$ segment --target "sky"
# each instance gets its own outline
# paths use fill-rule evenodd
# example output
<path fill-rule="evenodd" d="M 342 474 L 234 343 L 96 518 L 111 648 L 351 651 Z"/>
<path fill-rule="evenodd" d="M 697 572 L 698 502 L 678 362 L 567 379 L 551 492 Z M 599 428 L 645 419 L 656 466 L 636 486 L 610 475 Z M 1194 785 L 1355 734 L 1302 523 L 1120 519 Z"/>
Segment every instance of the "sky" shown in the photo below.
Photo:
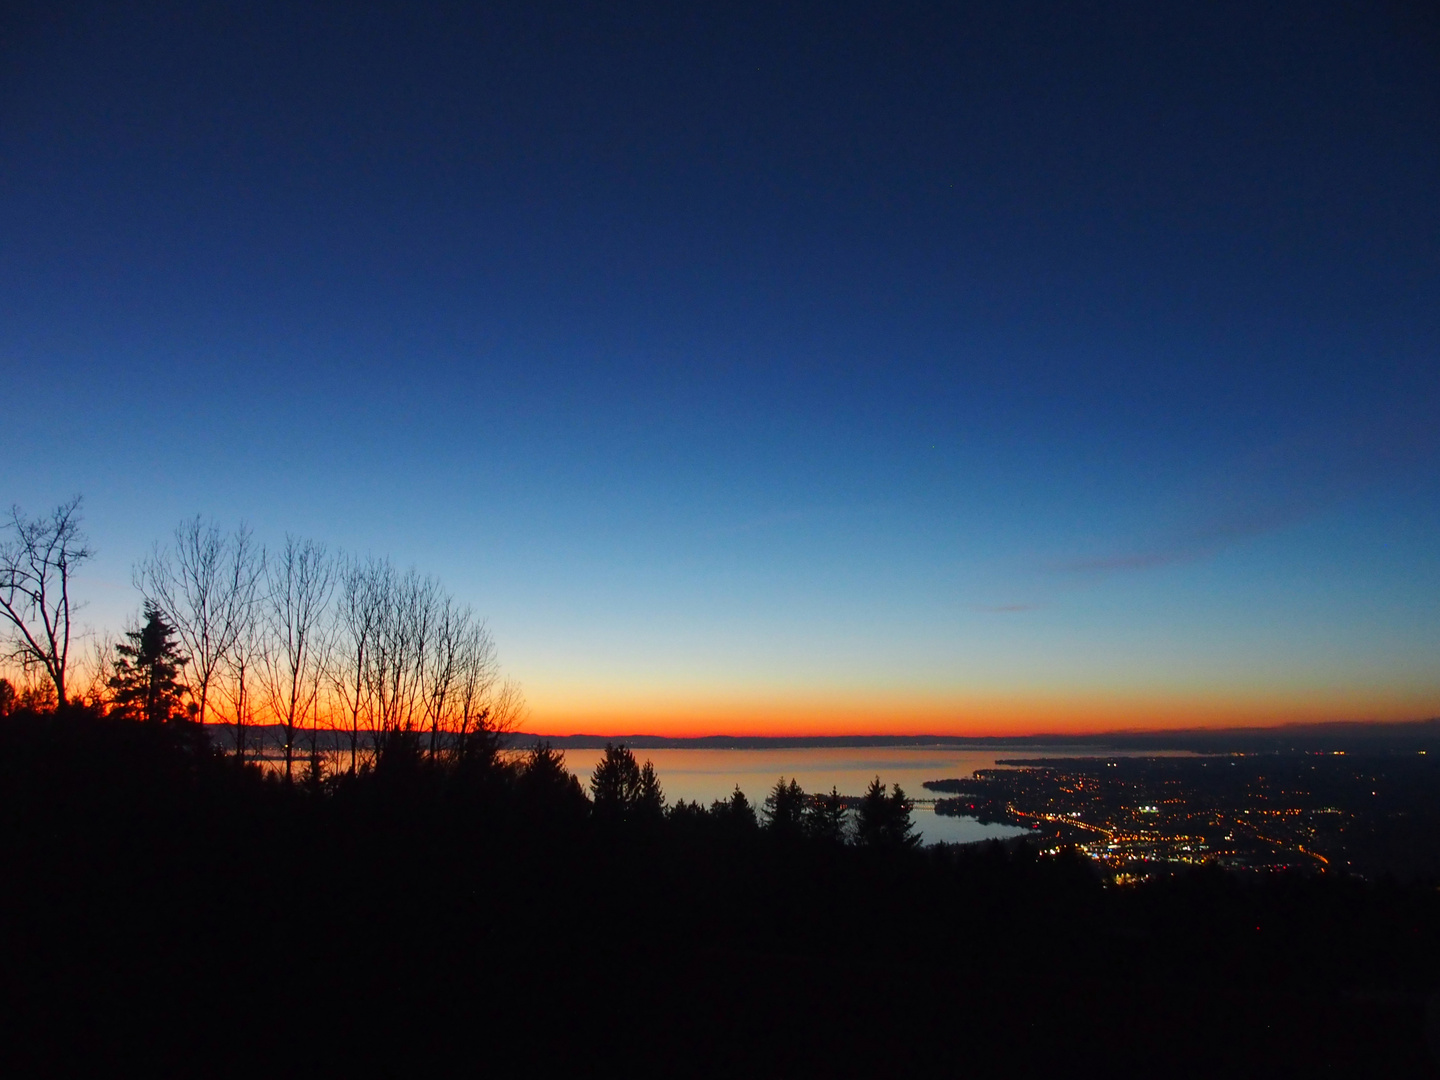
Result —
<path fill-rule="evenodd" d="M 289 532 L 431 572 L 486 618 L 538 732 L 1001 734 L 1436 716 L 1440 702 L 1440 24 L 1430 4 L 1373 4 L 312 4 L 38 5 L 0 21 L 0 370 L 5 374 L 0 500 L 37 513 L 79 492 L 96 555 L 77 584 L 95 632 L 115 632 L 139 606 L 130 568 L 183 517 L 247 524 L 272 545 Z"/>

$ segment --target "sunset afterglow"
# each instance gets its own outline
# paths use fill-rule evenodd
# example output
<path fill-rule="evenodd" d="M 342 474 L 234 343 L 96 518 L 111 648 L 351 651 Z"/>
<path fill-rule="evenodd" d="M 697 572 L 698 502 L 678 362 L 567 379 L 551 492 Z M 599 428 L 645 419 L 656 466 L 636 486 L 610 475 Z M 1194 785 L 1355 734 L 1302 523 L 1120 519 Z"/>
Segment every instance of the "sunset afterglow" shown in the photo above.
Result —
<path fill-rule="evenodd" d="M 713 736 L 922 735 L 990 737 L 1203 728 L 1260 727 L 1356 720 L 1404 721 L 1434 710 L 1434 697 L 1426 694 L 1402 697 L 1377 690 L 1352 692 L 1350 696 L 1316 694 L 1309 698 L 1203 696 L 1199 694 L 1139 695 L 1064 692 L 1048 698 L 1035 696 L 956 697 L 931 700 L 863 695 L 803 698 L 797 695 L 675 700 L 634 698 L 611 701 L 592 693 L 570 701 L 531 694 L 527 729 L 548 734 L 650 734 L 673 737 Z"/>
<path fill-rule="evenodd" d="M 1440 1061 L 1440 3 L 745 0 L 324 0 L 90 3 L 8 4 L 0 19 L 0 984 L 8 1075 L 771 1076 L 1420 1076 Z"/>
<path fill-rule="evenodd" d="M 585 20 L 411 14 L 397 10 L 346 30 L 354 46 L 254 61 L 266 77 L 235 84 L 229 23 L 105 20 L 74 40 L 41 20 L 14 62 L 5 112 L 0 343 L 13 408 L 0 434 L 10 468 L 5 499 L 33 513 L 79 493 L 96 554 L 75 581 L 87 643 L 116 638 L 140 611 L 133 568 L 184 519 L 248 526 L 271 551 L 291 535 L 430 575 L 488 623 L 504 671 L 524 691 L 529 731 L 1006 733 L 1430 717 L 1440 712 L 1440 490 L 1436 91 L 1420 50 L 1366 19 L 1322 39 L 1257 14 L 1242 33 L 1195 14 L 1141 49 L 1103 18 L 1011 27 L 1053 44 L 994 48 L 984 19 L 956 12 L 936 34 L 851 13 L 834 25 L 839 52 L 797 44 L 795 27 L 710 39 L 675 14 L 654 14 L 658 44 L 618 63 Z"/>

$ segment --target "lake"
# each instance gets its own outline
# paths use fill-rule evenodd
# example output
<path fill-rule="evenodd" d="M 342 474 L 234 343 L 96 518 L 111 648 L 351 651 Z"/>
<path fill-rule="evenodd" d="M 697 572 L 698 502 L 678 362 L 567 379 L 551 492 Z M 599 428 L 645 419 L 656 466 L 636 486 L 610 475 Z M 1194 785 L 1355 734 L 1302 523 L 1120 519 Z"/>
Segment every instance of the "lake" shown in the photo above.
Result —
<path fill-rule="evenodd" d="M 666 748 L 634 751 L 639 762 L 652 761 L 669 801 L 694 800 L 706 804 L 728 797 L 737 785 L 758 809 L 778 778 L 794 779 L 808 792 L 829 792 L 833 786 L 846 795 L 860 796 L 877 775 L 888 786 L 898 782 L 909 797 L 928 800 L 916 805 L 913 818 L 925 843 L 963 843 L 1016 836 L 1026 831 L 1005 825 L 984 825 L 974 818 L 935 815 L 930 800 L 935 796 L 921 787 L 925 780 L 968 777 L 977 769 L 994 767 L 997 758 L 1052 756 L 1065 753 L 1065 748 L 1017 747 L 990 747 L 983 750 L 912 747 L 886 748 L 708 749 Z M 604 751 L 598 749 L 566 749 L 565 764 L 585 785 Z M 1091 747 L 1079 752 L 1089 755 L 1105 752 Z"/>
<path fill-rule="evenodd" d="M 758 810 L 778 778 L 794 779 L 809 793 L 828 793 L 833 786 L 843 795 L 860 796 L 877 775 L 887 786 L 898 783 L 915 802 L 913 818 L 924 843 L 965 843 L 1018 836 L 1026 830 L 1004 825 L 984 825 L 974 818 L 935 815 L 933 807 L 934 794 L 921 787 L 926 780 L 969 777 L 976 769 L 993 768 L 999 758 L 1154 756 L 1189 755 L 1189 751 L 1159 750 L 1119 750 L 1091 745 L 1031 745 L 988 745 L 984 749 L 949 746 L 869 747 L 816 747 L 745 749 L 659 748 L 634 750 L 638 761 L 652 761 L 670 803 L 683 799 L 709 805 L 713 800 L 728 798 L 737 785 Z M 590 775 L 603 754 L 603 749 L 564 748 L 565 763 L 587 789 Z M 278 733 L 266 728 L 262 764 L 279 769 Z M 332 743 L 324 750 L 336 769 L 349 763 L 333 733 L 324 733 Z M 303 751 L 296 754 L 296 769 L 303 775 L 306 759 Z M 253 728 L 251 745 L 263 733 Z M 219 737 L 219 745 L 226 745 L 228 732 Z"/>

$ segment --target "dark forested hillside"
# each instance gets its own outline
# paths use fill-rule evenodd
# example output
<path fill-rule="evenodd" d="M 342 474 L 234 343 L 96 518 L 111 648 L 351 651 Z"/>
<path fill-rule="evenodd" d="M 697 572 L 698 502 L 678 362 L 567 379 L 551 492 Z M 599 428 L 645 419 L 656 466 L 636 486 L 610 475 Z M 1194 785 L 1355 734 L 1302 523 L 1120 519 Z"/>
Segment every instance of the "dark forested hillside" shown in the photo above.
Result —
<path fill-rule="evenodd" d="M 840 842 L 728 804 L 670 806 L 620 767 L 604 815 L 550 753 L 455 762 L 397 753 L 356 774 L 291 785 L 208 749 L 196 724 L 143 725 L 65 710 L 0 719 L 0 962 L 10 1075 L 141 1060 L 187 1072 L 349 1068 L 410 1074 L 430 1064 L 479 1072 L 517 1060 L 537 1072 L 666 1069 L 684 1075 L 813 1075 L 926 1067 L 954 1075 L 1142 1065 L 1190 1075 L 1279 1073 L 1314 1067 L 1347 1074 L 1427 1075 L 1425 1013 L 1440 971 L 1440 894 L 1432 884 L 1368 884 L 1335 876 L 1248 881 L 1209 871 L 1136 888 L 1107 888 L 1081 858 L 1038 856 L 1024 847 L 948 849 Z"/>

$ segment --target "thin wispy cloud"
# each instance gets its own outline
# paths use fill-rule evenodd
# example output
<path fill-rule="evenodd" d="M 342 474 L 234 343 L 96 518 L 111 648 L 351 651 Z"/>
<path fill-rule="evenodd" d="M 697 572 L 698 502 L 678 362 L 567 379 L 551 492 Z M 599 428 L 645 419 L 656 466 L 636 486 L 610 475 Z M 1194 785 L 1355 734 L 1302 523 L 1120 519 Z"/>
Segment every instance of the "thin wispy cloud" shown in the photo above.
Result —
<path fill-rule="evenodd" d="M 1227 469 L 1180 498 L 1171 516 L 1182 521 L 1133 546 L 1053 561 L 1046 569 L 1059 574 L 1090 575 L 1143 571 L 1207 559 L 1234 545 L 1299 525 L 1383 482 L 1396 471 L 1394 439 L 1383 439 L 1368 432 L 1351 431 L 1346 437 L 1298 437 L 1261 447 L 1232 461 Z"/>
<path fill-rule="evenodd" d="M 1053 571 L 1065 574 L 1098 574 L 1149 570 L 1206 559 L 1235 544 L 1285 527 L 1298 521 L 1304 514 L 1265 522 L 1218 524 L 1209 528 L 1197 530 L 1195 534 L 1150 548 L 1085 557 L 1057 562 L 1050 567 Z"/>

